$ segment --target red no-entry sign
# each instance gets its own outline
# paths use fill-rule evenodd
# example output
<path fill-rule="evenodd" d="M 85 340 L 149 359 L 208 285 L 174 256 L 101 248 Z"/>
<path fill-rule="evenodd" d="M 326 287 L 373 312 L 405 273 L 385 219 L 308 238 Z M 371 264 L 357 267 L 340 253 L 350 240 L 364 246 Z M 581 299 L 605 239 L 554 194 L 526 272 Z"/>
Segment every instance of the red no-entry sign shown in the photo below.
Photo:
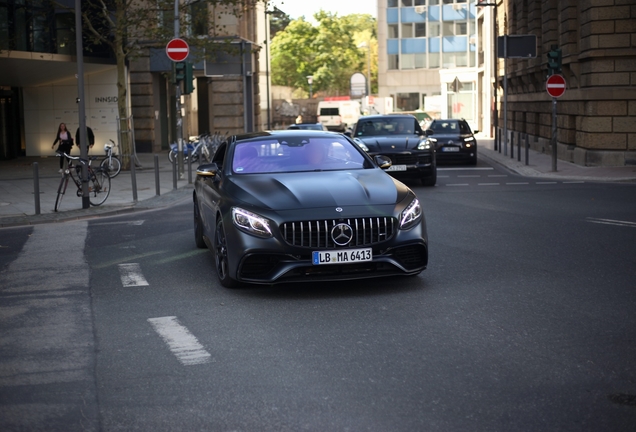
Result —
<path fill-rule="evenodd" d="M 170 60 L 175 62 L 179 62 L 185 60 L 189 53 L 189 47 L 186 41 L 179 38 L 175 38 L 170 41 L 166 46 L 166 53 Z"/>
<path fill-rule="evenodd" d="M 566 83 L 564 77 L 561 75 L 556 74 L 549 77 L 546 82 L 546 89 L 549 95 L 553 97 L 557 98 L 563 95 L 565 91 L 566 87 Z"/>

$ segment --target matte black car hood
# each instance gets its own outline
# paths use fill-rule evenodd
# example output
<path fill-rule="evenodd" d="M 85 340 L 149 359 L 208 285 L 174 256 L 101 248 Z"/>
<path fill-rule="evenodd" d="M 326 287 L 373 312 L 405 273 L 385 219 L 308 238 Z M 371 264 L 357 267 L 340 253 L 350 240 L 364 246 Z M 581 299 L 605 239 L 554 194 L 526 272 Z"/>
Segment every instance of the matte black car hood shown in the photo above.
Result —
<path fill-rule="evenodd" d="M 466 137 L 470 136 L 470 134 L 465 134 L 463 135 L 455 133 L 453 134 L 443 134 L 439 133 L 441 134 L 434 134 L 429 136 L 429 138 L 434 138 L 439 141 L 437 142 L 445 143 L 450 140 L 452 140 L 456 142 L 461 141 L 463 141 L 463 138 Z"/>
<path fill-rule="evenodd" d="M 365 137 L 356 137 L 360 140 L 369 148 L 369 151 L 374 153 L 379 151 L 390 152 L 402 151 L 415 149 L 423 137 L 412 134 L 406 135 L 377 136 Z"/>
<path fill-rule="evenodd" d="M 376 169 L 363 169 L 365 170 L 316 172 L 282 173 L 243 175 L 234 175 L 229 178 L 228 192 L 244 202 L 260 207 L 265 207 L 277 211 L 303 208 L 313 208 L 343 206 L 358 206 L 395 204 L 406 196 L 408 189 L 403 185 L 381 171 Z"/>

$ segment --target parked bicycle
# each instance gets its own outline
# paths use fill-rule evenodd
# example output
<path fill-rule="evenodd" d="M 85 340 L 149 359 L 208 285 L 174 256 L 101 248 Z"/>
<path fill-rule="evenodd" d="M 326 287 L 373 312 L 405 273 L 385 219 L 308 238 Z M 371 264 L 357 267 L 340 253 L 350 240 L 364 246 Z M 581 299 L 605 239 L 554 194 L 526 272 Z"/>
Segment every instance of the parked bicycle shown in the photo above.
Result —
<path fill-rule="evenodd" d="M 188 142 L 184 143 L 183 151 L 184 153 L 184 161 L 187 161 L 191 156 L 191 162 L 196 162 L 201 158 L 203 162 L 210 162 L 212 155 L 222 140 L 222 137 L 218 131 L 211 136 L 210 134 L 203 134 L 197 137 L 192 137 Z M 168 155 L 170 162 L 173 163 L 176 159 L 178 152 L 178 145 L 175 143 L 169 145 L 171 149 Z"/>
<path fill-rule="evenodd" d="M 77 196 L 82 198 L 83 194 L 81 174 L 82 176 L 82 166 L 86 164 L 88 171 L 88 178 L 89 200 L 90 204 L 94 206 L 98 206 L 105 202 L 110 193 L 111 185 L 111 179 L 106 169 L 100 168 L 93 169 L 91 166 L 91 161 L 99 158 L 97 157 L 90 157 L 86 160 L 63 153 L 56 155 L 60 157 L 65 156 L 69 162 L 68 167 L 64 170 L 57 192 L 57 196 L 54 209 L 55 212 L 60 211 L 61 203 L 67 189 L 68 183 L 72 179 L 77 188 Z M 74 165 L 72 161 L 79 161 L 80 165 Z"/>
<path fill-rule="evenodd" d="M 110 176 L 112 178 L 116 177 L 120 172 L 121 170 L 121 162 L 118 158 L 118 156 L 114 154 L 113 149 L 117 147 L 117 144 L 111 139 L 109 139 L 109 142 L 104 145 L 104 149 L 106 156 L 100 163 L 100 167 L 107 169 Z"/>

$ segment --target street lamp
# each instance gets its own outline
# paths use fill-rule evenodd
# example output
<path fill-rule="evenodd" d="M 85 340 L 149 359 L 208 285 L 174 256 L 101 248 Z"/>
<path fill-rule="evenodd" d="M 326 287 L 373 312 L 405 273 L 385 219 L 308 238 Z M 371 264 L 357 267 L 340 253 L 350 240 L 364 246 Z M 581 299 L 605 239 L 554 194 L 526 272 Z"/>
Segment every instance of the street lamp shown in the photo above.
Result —
<path fill-rule="evenodd" d="M 306 77 L 309 85 L 309 97 L 311 100 L 312 96 L 312 91 L 313 75 L 312 77 L 311 75 Z"/>

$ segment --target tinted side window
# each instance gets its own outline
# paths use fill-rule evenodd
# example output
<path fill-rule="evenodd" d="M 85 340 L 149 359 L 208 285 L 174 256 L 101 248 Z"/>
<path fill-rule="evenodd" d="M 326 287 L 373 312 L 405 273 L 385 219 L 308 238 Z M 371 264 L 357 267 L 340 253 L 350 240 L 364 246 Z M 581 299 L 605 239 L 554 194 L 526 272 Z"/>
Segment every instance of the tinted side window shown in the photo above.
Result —
<path fill-rule="evenodd" d="M 463 134 L 470 134 L 472 133 L 469 126 L 466 122 L 461 122 L 459 123 L 460 127 L 460 132 Z"/>

